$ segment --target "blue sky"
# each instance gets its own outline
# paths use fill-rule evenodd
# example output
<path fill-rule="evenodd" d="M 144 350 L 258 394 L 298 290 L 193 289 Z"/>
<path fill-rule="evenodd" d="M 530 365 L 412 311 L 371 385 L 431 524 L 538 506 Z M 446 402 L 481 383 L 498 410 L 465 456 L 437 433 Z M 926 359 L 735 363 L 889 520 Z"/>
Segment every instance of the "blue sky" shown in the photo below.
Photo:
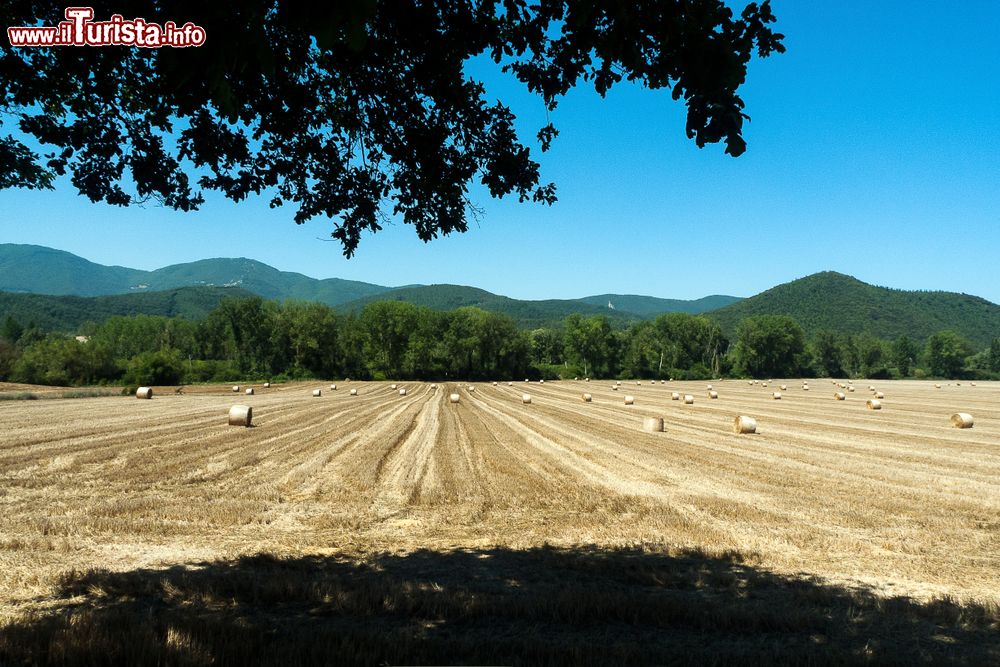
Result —
<path fill-rule="evenodd" d="M 752 121 L 747 127 L 748 153 L 733 160 L 717 145 L 699 149 L 683 136 L 684 107 L 663 93 L 622 85 L 602 100 L 590 90 L 574 90 L 551 117 L 561 133 L 550 152 L 542 156 L 543 178 L 557 182 L 560 201 L 553 207 L 492 200 L 479 188 L 471 192 L 486 214 L 465 233 L 423 244 L 408 225 L 396 224 L 365 238 L 353 260 L 343 258 L 326 219 L 295 226 L 290 207 L 273 211 L 260 199 L 237 205 L 211 194 L 200 212 L 184 214 L 153 206 L 124 209 L 92 204 L 64 182 L 56 192 L 0 191 L 0 242 L 33 243 L 71 251 L 95 262 L 147 269 L 209 257 L 244 256 L 318 278 L 341 277 L 387 285 L 443 283 L 468 284 L 517 298 L 570 298 L 610 291 L 689 299 L 720 292 L 746 297 L 779 283 L 822 270 L 837 270 L 876 284 L 905 289 L 943 289 L 975 294 L 1000 303 L 1000 120 L 1000 3 L 990 0 L 955 3 L 842 1 L 833 3 L 772 0 L 788 53 L 752 62 L 749 81 L 742 91 Z M 489 89 L 518 112 L 525 141 L 545 122 L 541 102 L 523 92 L 517 84 L 490 74 Z"/>

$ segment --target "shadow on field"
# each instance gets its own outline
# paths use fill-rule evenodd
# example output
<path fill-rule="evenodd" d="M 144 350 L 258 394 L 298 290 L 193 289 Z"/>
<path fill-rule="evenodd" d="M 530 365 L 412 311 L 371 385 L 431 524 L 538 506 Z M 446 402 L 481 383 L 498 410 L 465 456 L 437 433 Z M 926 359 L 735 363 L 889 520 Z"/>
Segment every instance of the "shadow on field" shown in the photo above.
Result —
<path fill-rule="evenodd" d="M 364 562 L 332 557 L 282 559 L 264 556 L 120 573 L 93 571 L 65 576 L 58 586 L 56 610 L 23 618 L 0 628 L 0 664 L 324 665 L 361 664 L 733 664 L 1000 664 L 1000 613 L 997 609 L 942 601 L 924 604 L 902 598 L 881 599 L 868 592 L 823 585 L 815 581 L 781 577 L 749 566 L 736 553 L 714 558 L 696 551 L 656 552 L 638 549 L 560 548 L 544 547 L 521 551 L 501 549 L 375 556 Z"/>

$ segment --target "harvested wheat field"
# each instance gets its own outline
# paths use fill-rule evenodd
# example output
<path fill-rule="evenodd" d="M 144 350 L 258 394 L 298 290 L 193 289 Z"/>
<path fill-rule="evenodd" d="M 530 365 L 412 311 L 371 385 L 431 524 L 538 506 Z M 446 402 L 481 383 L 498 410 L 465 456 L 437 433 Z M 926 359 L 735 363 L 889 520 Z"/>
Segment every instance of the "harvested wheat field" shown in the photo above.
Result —
<path fill-rule="evenodd" d="M 488 383 L 398 383 L 405 396 L 386 383 L 350 382 L 254 386 L 255 395 L 233 394 L 232 387 L 154 388 L 153 400 L 116 397 L 1 402 L 0 416 L 0 663 L 312 664 L 449 663 L 525 664 L 884 663 L 1000 663 L 1000 385 L 872 381 L 884 395 L 881 411 L 866 409 L 868 380 L 840 401 L 830 380 L 813 380 L 810 392 L 797 380 L 775 380 L 789 386 L 777 402 L 769 389 L 735 380 L 712 382 L 719 398 L 709 401 L 704 381 L 630 387 L 631 406 L 605 382 Z M 234 403 L 253 407 L 252 428 L 227 426 L 227 412 Z M 736 435 L 732 421 L 741 414 L 756 418 L 757 434 Z M 973 428 L 953 428 L 949 418 L 960 411 L 975 417 Z M 664 432 L 643 432 L 644 417 L 664 417 Z M 696 397 L 693 406 L 670 400 L 673 391 Z"/>

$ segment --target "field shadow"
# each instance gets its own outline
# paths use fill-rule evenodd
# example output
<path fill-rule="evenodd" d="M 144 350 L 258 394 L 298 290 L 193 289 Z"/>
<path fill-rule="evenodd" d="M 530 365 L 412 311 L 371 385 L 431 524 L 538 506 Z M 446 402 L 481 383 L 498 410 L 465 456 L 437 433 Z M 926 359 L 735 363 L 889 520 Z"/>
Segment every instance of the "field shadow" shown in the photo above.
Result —
<path fill-rule="evenodd" d="M 1000 611 L 995 607 L 959 604 L 945 599 L 925 604 L 904 598 L 880 598 L 869 591 L 830 586 L 811 579 L 782 577 L 752 566 L 735 553 L 712 557 L 700 551 L 542 547 L 525 550 L 493 549 L 374 556 L 363 562 L 339 557 L 275 558 L 267 555 L 118 573 L 99 570 L 65 575 L 55 590 L 57 606 L 0 626 L 0 664 L 319 665 L 436 664 L 582 665 L 693 664 L 701 665 L 1000 664 Z"/>

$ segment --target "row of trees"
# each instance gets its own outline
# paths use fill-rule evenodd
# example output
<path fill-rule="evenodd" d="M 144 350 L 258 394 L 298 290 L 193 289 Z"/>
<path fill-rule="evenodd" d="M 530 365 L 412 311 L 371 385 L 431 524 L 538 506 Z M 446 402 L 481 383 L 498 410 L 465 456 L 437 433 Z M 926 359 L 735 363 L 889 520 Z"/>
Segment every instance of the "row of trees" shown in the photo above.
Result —
<path fill-rule="evenodd" d="M 680 313 L 667 314 L 617 331 L 605 317 L 568 316 L 560 327 L 521 331 L 510 317 L 471 307 L 442 312 L 401 302 L 377 302 L 357 314 L 341 314 L 319 303 L 290 301 L 283 304 L 252 298 L 227 300 L 201 321 L 149 316 L 116 317 L 87 328 L 85 341 L 24 326 L 8 317 L 0 330 L 0 379 L 55 385 L 115 383 L 168 385 L 189 382 L 320 377 L 425 379 L 550 378 L 575 376 L 698 379 L 723 376 L 756 377 L 1000 377 L 1000 337 L 979 353 L 956 333 L 942 330 L 921 344 L 904 336 L 892 342 L 867 335 L 853 336 L 821 331 L 809 338 L 794 319 L 784 316 L 752 316 L 740 322 L 730 340 L 712 319 Z"/>

